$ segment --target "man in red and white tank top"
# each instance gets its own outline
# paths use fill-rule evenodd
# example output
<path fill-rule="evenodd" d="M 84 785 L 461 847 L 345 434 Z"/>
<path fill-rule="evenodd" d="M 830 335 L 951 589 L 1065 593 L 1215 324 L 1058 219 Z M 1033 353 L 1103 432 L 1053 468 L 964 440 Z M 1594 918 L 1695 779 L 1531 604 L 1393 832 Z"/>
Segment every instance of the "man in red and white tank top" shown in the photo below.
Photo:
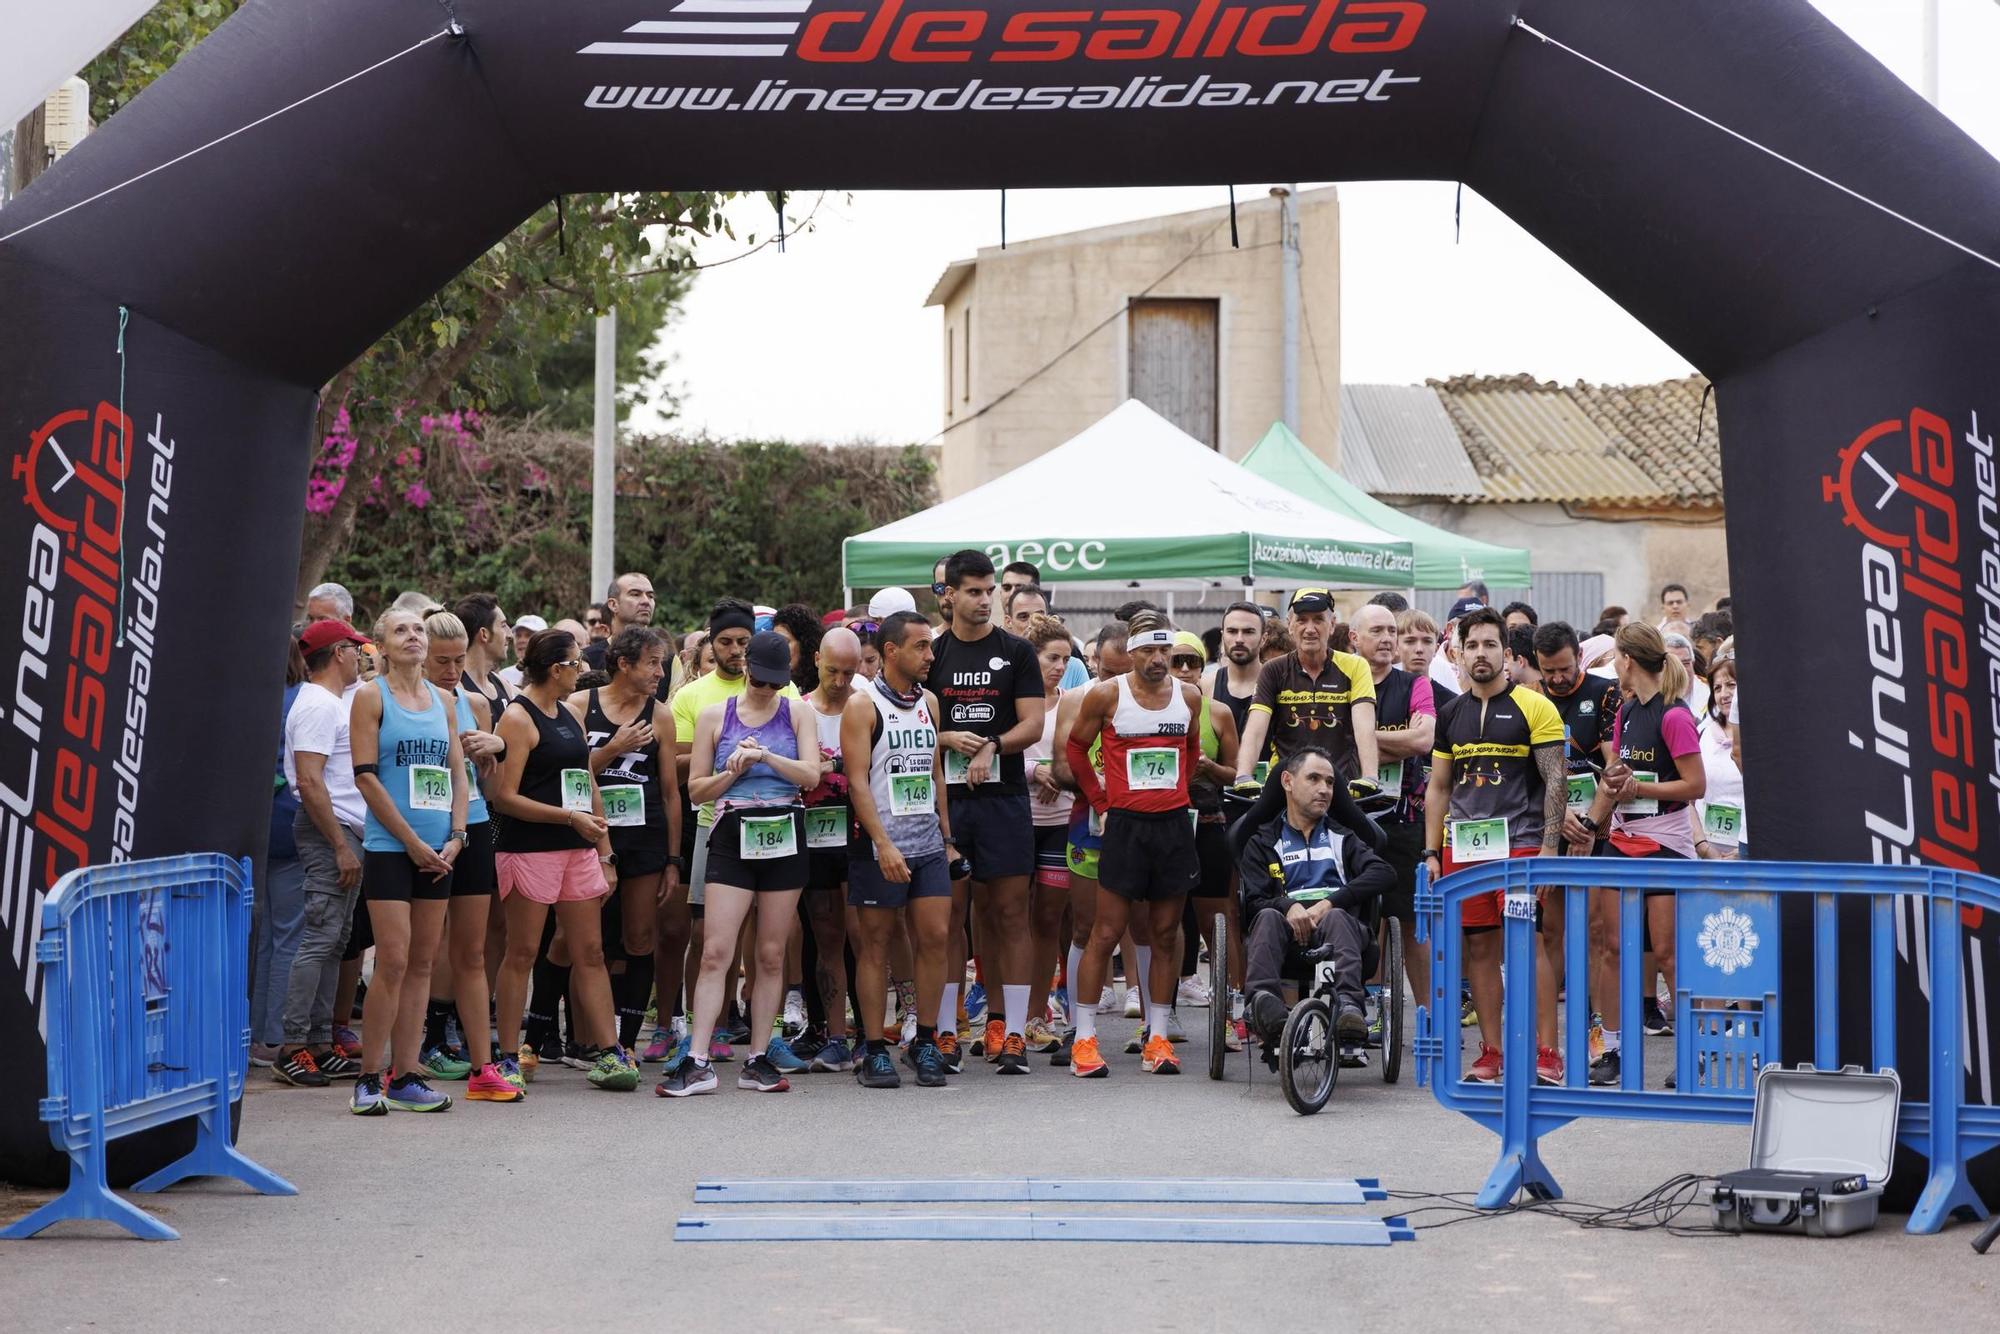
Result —
<path fill-rule="evenodd" d="M 1074 996 L 1095 997 L 1106 980 L 1112 951 L 1124 933 L 1135 904 L 1148 915 L 1155 944 L 1145 978 L 1148 1023 L 1141 1068 L 1149 1073 L 1178 1074 L 1180 1065 L 1164 1030 L 1178 979 L 1178 938 L 1185 897 L 1199 882 L 1199 863 L 1187 784 L 1201 760 L 1197 709 L 1206 707 L 1198 689 L 1169 675 L 1174 629 L 1163 613 L 1143 609 L 1129 622 L 1133 671 L 1090 687 L 1067 739 L 1068 760 L 1080 791 L 1103 830 L 1096 920 L 1073 987 Z M 1077 1032 L 1070 1065 L 1073 1076 L 1097 1078 L 1109 1073 L 1098 1051 L 1093 1006 L 1077 1006 Z M 1089 760 L 1090 746 L 1101 738 L 1102 780 Z"/>

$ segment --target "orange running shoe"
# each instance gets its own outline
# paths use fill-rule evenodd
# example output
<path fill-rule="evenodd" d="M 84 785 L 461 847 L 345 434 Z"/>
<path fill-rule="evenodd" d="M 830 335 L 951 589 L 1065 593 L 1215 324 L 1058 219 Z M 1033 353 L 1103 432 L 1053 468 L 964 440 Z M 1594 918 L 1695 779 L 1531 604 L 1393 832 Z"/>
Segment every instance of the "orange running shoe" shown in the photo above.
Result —
<path fill-rule="evenodd" d="M 952 1074 L 961 1073 L 963 1068 L 963 1060 L 958 1034 L 950 1029 L 940 1029 L 935 1037 L 946 1071 Z"/>
<path fill-rule="evenodd" d="M 509 1103 L 524 1100 L 524 1092 L 506 1080 L 498 1066 L 490 1063 L 470 1075 L 465 1096 L 469 1100 Z"/>
<path fill-rule="evenodd" d="M 1180 1065 L 1171 1042 L 1164 1035 L 1156 1033 L 1148 1038 L 1142 1054 L 1142 1070 L 1148 1073 L 1174 1075 L 1180 1073 Z"/>
<path fill-rule="evenodd" d="M 1006 1027 L 1004 1021 L 997 1019 L 989 1019 L 984 1028 L 979 1051 L 975 1054 L 981 1054 L 987 1063 L 997 1063 L 1006 1039 Z"/>
<path fill-rule="evenodd" d="M 1094 1035 L 1090 1037 L 1078 1037 L 1071 1049 L 1071 1074 L 1080 1078 L 1099 1078 L 1108 1077 L 1108 1068 L 1100 1054 L 1097 1040 Z"/>

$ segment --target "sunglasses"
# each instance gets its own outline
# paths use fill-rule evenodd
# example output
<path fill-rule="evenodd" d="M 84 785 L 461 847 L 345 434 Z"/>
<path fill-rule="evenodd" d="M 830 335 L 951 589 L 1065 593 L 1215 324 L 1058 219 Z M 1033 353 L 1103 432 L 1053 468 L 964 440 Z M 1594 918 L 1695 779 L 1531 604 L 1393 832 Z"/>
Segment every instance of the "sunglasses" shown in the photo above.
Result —
<path fill-rule="evenodd" d="M 932 583 L 931 590 L 934 595 L 940 596 L 948 591 L 949 585 L 941 581 Z"/>
<path fill-rule="evenodd" d="M 876 621 L 858 621 L 850 623 L 848 627 L 851 631 L 858 633 L 876 633 L 880 627 L 880 623 Z"/>
<path fill-rule="evenodd" d="M 588 663 L 582 657 L 553 664 L 559 668 L 582 671 Z"/>

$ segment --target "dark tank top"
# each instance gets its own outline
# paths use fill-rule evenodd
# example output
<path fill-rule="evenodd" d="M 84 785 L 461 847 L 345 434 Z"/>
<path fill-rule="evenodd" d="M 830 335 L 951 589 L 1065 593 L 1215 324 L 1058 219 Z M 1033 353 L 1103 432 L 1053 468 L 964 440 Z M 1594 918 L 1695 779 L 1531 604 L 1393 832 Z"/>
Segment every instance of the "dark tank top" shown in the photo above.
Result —
<path fill-rule="evenodd" d="M 588 772 L 588 746 L 584 730 L 567 708 L 558 704 L 554 718 L 544 714 L 525 696 L 516 696 L 508 707 L 521 709 L 537 728 L 538 740 L 526 757 L 520 785 L 521 797 L 557 808 L 563 805 L 563 771 L 573 769 Z M 509 853 L 571 850 L 592 847 L 569 825 L 514 819 L 505 820 L 499 831 L 495 850 Z"/>

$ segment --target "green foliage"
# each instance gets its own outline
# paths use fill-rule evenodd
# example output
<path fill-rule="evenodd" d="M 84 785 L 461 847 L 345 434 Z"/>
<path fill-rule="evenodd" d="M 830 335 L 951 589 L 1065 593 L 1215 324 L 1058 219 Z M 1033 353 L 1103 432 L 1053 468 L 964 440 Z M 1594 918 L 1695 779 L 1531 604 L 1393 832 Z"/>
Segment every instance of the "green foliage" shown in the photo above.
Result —
<path fill-rule="evenodd" d="M 82 71 L 82 77 L 90 84 L 92 120 L 100 125 L 127 104 L 241 6 L 242 0 L 162 0 Z"/>
<path fill-rule="evenodd" d="M 806 446 L 779 441 L 736 444 L 662 438 L 629 440 L 621 446 L 616 565 L 649 573 L 661 598 L 657 623 L 680 632 L 701 622 L 715 599 L 728 593 L 775 605 L 798 601 L 826 610 L 840 601 L 840 553 L 843 539 L 935 503 L 935 465 L 920 447 Z M 494 591 L 509 615 L 576 616 L 604 590 L 588 588 L 591 454 L 588 438 L 527 426 L 496 425 L 463 447 L 434 444 L 430 453 L 451 463 L 430 505 L 389 504 L 361 509 L 360 538 L 329 567 L 327 576 L 346 585 L 369 614 L 411 587 L 443 600 L 476 591 Z"/>

